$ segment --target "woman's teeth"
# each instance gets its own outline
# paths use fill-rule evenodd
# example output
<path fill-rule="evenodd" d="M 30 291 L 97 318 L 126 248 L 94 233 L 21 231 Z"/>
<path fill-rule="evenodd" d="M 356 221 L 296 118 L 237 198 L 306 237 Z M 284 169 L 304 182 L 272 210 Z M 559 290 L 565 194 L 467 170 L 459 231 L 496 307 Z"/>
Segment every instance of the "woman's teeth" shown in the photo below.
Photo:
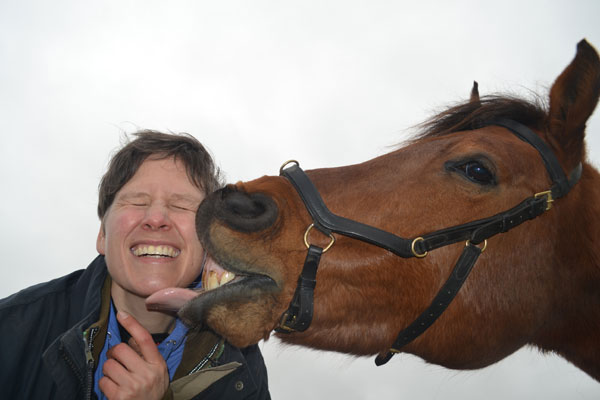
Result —
<path fill-rule="evenodd" d="M 167 257 L 173 258 L 178 256 L 180 252 L 179 250 L 173 247 L 166 245 L 160 245 L 156 246 L 152 245 L 140 245 L 133 248 L 132 249 L 133 254 L 136 256 Z"/>
<path fill-rule="evenodd" d="M 203 280 L 203 286 L 204 290 L 208 291 L 219 287 L 231 281 L 236 277 L 234 273 L 227 271 L 223 272 L 220 277 L 216 271 L 210 271 L 205 274 L 206 275 Z"/>

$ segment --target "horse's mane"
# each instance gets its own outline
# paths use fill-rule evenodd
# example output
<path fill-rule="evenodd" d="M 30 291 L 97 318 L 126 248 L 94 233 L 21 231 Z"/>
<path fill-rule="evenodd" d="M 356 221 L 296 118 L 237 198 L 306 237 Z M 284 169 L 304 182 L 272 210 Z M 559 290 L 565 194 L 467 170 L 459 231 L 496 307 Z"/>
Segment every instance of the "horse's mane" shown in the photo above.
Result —
<path fill-rule="evenodd" d="M 425 138 L 442 136 L 459 131 L 477 129 L 487 125 L 489 121 L 500 118 L 508 118 L 519 122 L 532 128 L 543 130 L 545 126 L 548 112 L 546 103 L 538 95 L 533 95 L 531 100 L 505 95 L 492 95 L 483 97 L 477 100 L 464 102 L 444 110 L 418 126 L 418 132 L 413 141 Z"/>

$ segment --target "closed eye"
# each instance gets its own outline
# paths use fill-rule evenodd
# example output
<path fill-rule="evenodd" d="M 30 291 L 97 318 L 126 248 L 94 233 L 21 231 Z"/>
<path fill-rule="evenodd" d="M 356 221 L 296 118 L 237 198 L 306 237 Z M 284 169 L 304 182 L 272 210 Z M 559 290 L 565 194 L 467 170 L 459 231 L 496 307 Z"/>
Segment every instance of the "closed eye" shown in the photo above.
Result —
<path fill-rule="evenodd" d="M 183 211 L 187 211 L 196 212 L 196 210 L 188 206 L 172 205 L 173 208 L 179 210 Z"/>
<path fill-rule="evenodd" d="M 169 204 L 169 207 L 175 210 L 185 211 L 196 212 L 199 205 L 199 203 L 194 201 L 189 201 L 180 200 L 176 201 Z"/>
<path fill-rule="evenodd" d="M 497 185 L 496 177 L 492 171 L 480 161 L 476 160 L 469 160 L 453 163 L 446 166 L 449 170 L 457 172 L 461 174 L 474 183 L 485 186 Z"/>
<path fill-rule="evenodd" d="M 195 213 L 202 199 L 203 198 L 185 194 L 173 194 L 169 200 L 168 203 L 171 208 L 175 210 L 187 211 Z"/>

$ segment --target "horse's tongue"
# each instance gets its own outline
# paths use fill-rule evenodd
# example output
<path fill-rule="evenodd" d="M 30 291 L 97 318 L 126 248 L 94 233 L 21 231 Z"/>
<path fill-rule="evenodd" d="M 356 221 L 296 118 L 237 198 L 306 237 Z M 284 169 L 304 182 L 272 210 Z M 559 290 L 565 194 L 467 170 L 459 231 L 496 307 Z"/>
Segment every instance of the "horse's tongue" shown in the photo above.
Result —
<path fill-rule="evenodd" d="M 157 311 L 178 311 L 186 303 L 199 295 L 198 292 L 190 289 L 180 288 L 168 288 L 159 291 L 153 294 L 146 299 L 146 305 L 147 309 Z"/>

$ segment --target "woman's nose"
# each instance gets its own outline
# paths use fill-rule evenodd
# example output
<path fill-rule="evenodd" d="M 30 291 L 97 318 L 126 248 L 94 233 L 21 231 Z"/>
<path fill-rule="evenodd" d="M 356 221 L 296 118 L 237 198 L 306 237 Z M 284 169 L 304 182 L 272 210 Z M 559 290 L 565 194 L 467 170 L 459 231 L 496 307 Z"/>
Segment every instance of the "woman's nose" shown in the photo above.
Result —
<path fill-rule="evenodd" d="M 170 221 L 168 208 L 166 206 L 158 204 L 151 204 L 146 210 L 144 217 L 143 224 L 144 229 L 157 230 L 166 229 L 170 228 Z"/>

